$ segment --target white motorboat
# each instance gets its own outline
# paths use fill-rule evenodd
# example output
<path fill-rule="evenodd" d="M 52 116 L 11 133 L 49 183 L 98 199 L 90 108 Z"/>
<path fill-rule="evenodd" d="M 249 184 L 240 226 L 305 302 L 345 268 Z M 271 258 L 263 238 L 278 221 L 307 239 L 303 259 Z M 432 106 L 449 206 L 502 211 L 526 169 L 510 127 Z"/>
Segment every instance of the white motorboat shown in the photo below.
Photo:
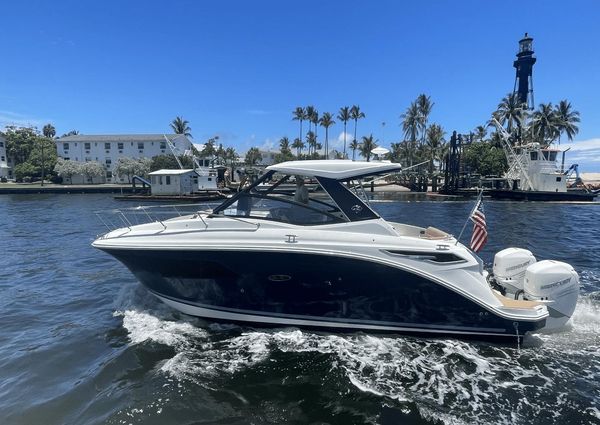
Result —
<path fill-rule="evenodd" d="M 268 167 L 261 178 L 213 210 L 137 225 L 126 222 L 126 226 L 109 232 L 93 242 L 93 246 L 109 253 L 126 265 L 147 289 L 167 304 L 187 314 L 215 320 L 267 325 L 298 326 L 334 330 L 367 331 L 500 339 L 520 337 L 527 333 L 564 325 L 575 308 L 579 285 L 577 273 L 566 263 L 537 261 L 523 250 L 515 249 L 498 253 L 494 276 L 488 276 L 480 258 L 451 235 L 434 227 L 423 228 L 384 220 L 370 207 L 361 184 L 362 180 L 399 171 L 401 166 L 393 163 L 320 160 L 285 162 Z M 301 183 L 306 179 L 318 183 L 320 189 L 309 194 Z M 279 186 L 294 181 L 298 189 L 296 194 L 277 190 Z"/>

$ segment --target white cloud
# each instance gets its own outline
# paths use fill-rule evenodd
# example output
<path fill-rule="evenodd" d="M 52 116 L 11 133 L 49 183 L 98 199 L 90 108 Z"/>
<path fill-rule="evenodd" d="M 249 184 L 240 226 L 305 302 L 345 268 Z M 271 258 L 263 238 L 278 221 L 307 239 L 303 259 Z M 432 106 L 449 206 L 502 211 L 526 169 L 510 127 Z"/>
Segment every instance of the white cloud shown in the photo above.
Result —
<path fill-rule="evenodd" d="M 337 138 L 335 139 L 330 139 L 329 142 L 330 148 L 343 149 L 344 141 L 344 131 L 340 132 Z M 346 140 L 347 150 L 350 143 L 351 143 L 353 139 L 353 135 L 351 133 L 347 132 L 346 133 Z"/>
<path fill-rule="evenodd" d="M 562 149 L 570 148 L 570 151 L 579 151 L 596 150 L 600 151 L 600 138 L 594 138 L 588 140 L 580 141 L 576 141 L 572 143 L 563 143 L 561 146 Z"/>
<path fill-rule="evenodd" d="M 37 127 L 41 129 L 44 125 L 53 121 L 49 119 L 37 118 L 28 116 L 10 111 L 0 111 L 0 129 L 9 126 Z"/>
<path fill-rule="evenodd" d="M 566 157 L 566 164 L 578 163 L 580 171 L 585 172 L 591 172 L 600 171 L 600 138 L 594 138 L 592 139 L 564 143 L 560 145 L 560 150 L 569 150 Z"/>
<path fill-rule="evenodd" d="M 259 148 L 261 150 L 267 151 L 274 150 L 275 146 L 275 143 L 269 138 L 267 138 Z"/>

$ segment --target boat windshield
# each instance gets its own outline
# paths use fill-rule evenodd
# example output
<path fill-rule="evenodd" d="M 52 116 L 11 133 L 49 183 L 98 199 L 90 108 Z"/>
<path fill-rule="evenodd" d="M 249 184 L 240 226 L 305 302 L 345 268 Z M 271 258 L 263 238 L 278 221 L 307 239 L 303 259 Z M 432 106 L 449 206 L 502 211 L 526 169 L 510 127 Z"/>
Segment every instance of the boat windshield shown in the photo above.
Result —
<path fill-rule="evenodd" d="M 262 183 L 253 185 L 241 192 L 232 199 L 216 209 L 213 213 L 220 213 L 226 216 L 264 219 L 300 225 L 319 225 L 350 221 L 319 183 L 316 179 L 309 179 L 302 176 L 274 175 L 270 179 L 266 179 Z"/>

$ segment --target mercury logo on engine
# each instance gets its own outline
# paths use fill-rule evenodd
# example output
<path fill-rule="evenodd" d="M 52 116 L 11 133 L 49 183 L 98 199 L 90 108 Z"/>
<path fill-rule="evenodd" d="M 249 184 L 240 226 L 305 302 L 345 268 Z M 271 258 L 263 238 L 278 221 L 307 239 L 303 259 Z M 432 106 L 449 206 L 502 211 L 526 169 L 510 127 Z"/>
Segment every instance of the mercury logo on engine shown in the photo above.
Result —
<path fill-rule="evenodd" d="M 508 267 L 507 266 L 506 271 L 511 271 L 524 267 L 528 266 L 531 263 L 528 261 L 514 266 Z"/>
<path fill-rule="evenodd" d="M 554 287 L 561 286 L 570 282 L 571 281 L 571 277 L 568 278 L 561 281 L 556 282 L 549 284 L 541 286 L 540 289 L 545 290 L 545 289 L 549 289 Z"/>

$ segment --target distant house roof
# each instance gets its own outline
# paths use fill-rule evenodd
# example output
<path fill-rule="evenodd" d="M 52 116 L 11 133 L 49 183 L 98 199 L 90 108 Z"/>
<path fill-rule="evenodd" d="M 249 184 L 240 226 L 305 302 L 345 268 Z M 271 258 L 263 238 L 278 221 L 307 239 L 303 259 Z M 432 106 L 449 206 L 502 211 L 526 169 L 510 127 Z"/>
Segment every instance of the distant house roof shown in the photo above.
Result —
<path fill-rule="evenodd" d="M 179 175 L 189 173 L 195 171 L 192 169 L 163 169 L 152 172 L 149 173 L 150 176 L 155 175 Z"/>
<path fill-rule="evenodd" d="M 112 135 L 74 135 L 62 137 L 54 140 L 58 142 L 165 142 L 164 135 L 171 141 L 180 137 L 188 138 L 184 135 L 174 134 L 116 134 Z"/>

